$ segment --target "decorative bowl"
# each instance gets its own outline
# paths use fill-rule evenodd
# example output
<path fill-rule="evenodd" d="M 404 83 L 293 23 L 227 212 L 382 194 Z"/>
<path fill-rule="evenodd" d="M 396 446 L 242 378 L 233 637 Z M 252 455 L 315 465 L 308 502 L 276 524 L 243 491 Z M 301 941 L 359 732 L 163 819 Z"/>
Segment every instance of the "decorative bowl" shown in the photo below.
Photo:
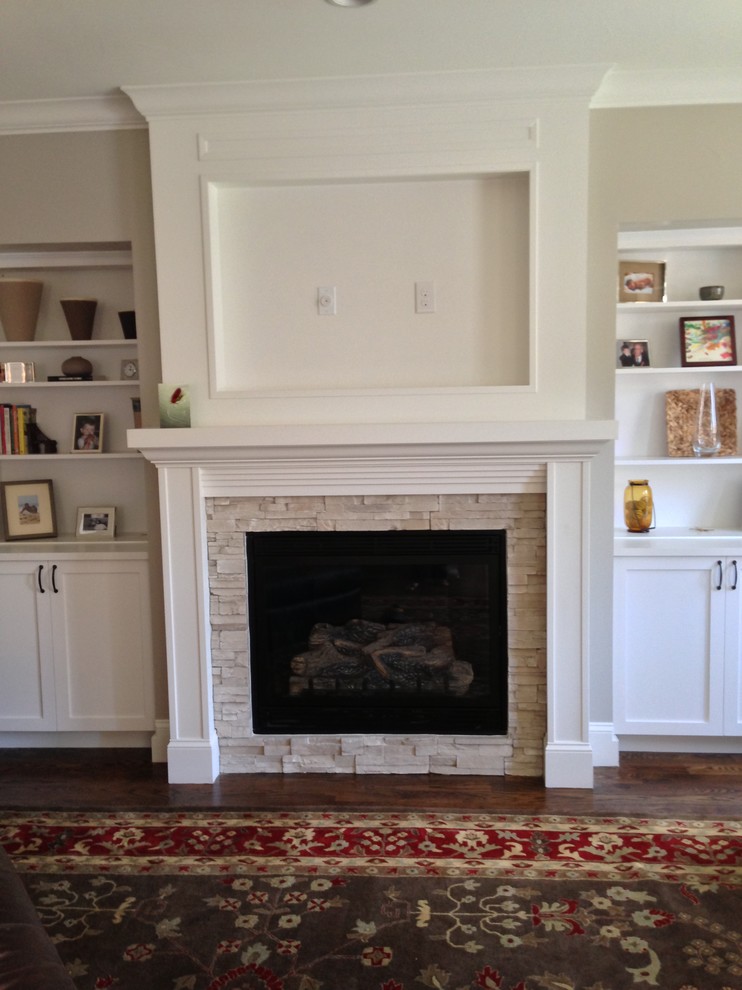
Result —
<path fill-rule="evenodd" d="M 699 289 L 699 296 L 701 300 L 719 300 L 723 299 L 725 290 L 724 286 L 704 286 Z"/>

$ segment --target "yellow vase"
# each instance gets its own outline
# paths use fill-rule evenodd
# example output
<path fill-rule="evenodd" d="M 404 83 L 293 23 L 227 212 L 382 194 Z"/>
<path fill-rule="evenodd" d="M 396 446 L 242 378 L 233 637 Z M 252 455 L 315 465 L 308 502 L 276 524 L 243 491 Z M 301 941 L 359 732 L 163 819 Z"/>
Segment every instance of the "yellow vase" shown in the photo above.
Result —
<path fill-rule="evenodd" d="M 647 480 L 630 480 L 624 491 L 624 517 L 626 526 L 629 532 L 647 532 L 652 528 L 653 514 L 653 497 L 651 488 Z"/>

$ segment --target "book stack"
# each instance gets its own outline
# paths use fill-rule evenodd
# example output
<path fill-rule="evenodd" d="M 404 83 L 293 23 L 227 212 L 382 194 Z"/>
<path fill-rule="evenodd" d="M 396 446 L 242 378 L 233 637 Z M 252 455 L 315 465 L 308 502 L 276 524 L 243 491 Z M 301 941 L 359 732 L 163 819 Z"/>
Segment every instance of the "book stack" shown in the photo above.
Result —
<path fill-rule="evenodd" d="M 21 454 L 38 453 L 34 439 L 34 430 L 36 423 L 36 410 L 29 405 L 21 405 L 1 404 L 0 409 L 0 454 Z"/>

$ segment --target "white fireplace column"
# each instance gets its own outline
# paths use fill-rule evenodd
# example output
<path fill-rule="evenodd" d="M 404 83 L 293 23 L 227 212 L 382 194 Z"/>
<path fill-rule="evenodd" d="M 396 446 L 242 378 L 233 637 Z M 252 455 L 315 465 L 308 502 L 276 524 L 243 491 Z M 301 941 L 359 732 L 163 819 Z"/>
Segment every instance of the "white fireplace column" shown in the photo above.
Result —
<path fill-rule="evenodd" d="M 589 672 L 587 602 L 589 580 L 591 460 L 613 436 L 614 423 L 570 421 L 544 423 L 414 424 L 284 427 L 207 427 L 191 429 L 130 431 L 128 440 L 159 468 L 170 713 L 169 780 L 174 783 L 211 783 L 219 774 L 219 746 L 213 719 L 205 503 L 207 497 L 302 495 L 425 494 L 547 492 L 547 735 L 545 741 L 545 786 L 591 788 L 594 764 L 588 735 Z"/>

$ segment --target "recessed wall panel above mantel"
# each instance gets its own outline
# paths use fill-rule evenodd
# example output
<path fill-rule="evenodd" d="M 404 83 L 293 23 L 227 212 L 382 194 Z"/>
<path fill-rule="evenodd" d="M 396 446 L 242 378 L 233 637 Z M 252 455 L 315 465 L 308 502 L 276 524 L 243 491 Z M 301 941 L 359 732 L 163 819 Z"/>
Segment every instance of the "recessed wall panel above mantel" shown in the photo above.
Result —
<path fill-rule="evenodd" d="M 285 185 L 213 184 L 210 196 L 212 310 L 209 329 L 214 357 L 213 394 L 307 393 L 317 390 L 502 386 L 529 385 L 529 173 L 481 177 Z M 415 287 L 418 282 L 429 283 L 432 296 L 430 311 L 417 312 Z M 334 314 L 323 315 L 317 301 L 319 287 L 335 289 Z"/>

